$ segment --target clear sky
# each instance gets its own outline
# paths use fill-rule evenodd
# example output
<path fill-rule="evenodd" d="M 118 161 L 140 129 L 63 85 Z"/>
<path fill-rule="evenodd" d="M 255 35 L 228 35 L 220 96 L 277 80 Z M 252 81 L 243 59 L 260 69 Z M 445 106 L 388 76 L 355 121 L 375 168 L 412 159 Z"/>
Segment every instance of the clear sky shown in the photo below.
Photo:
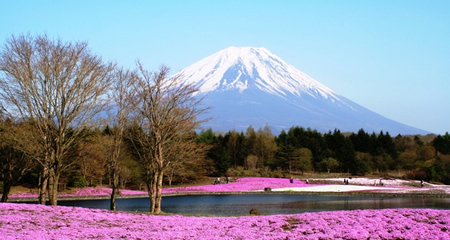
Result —
<path fill-rule="evenodd" d="M 174 73 L 205 57 L 230 46 L 245 46 L 264 47 L 289 63 L 345 97 L 388 118 L 441 135 L 450 130 L 450 0 L 345 0 L 239 1 L 212 0 L 202 1 L 130 1 L 94 0 L 52 1 L 0 0 L 0 45 L 4 46 L 5 40 L 13 34 L 46 34 L 52 37 L 58 37 L 65 41 L 87 41 L 92 51 L 107 60 L 115 61 L 125 67 L 132 68 L 138 58 L 149 70 L 156 70 L 163 64 L 169 66 Z"/>

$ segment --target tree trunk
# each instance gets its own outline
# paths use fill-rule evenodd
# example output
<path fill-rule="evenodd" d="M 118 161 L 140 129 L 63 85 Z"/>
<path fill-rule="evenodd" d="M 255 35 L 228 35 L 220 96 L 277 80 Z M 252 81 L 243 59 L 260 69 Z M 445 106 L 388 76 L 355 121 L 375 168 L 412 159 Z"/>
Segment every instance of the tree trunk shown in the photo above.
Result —
<path fill-rule="evenodd" d="M 118 188 L 119 182 L 118 175 L 115 170 L 113 174 L 112 185 L 112 190 L 110 202 L 110 210 L 116 211 L 116 200 L 118 193 Z"/>
<path fill-rule="evenodd" d="M 163 170 L 159 170 L 159 172 L 157 176 L 156 185 L 156 189 L 155 204 L 155 208 L 154 213 L 159 214 L 161 213 L 161 209 L 162 193 L 163 172 Z"/>
<path fill-rule="evenodd" d="M 54 200 L 53 195 L 53 191 L 55 187 L 54 182 L 54 177 L 53 173 L 51 173 L 49 174 L 48 183 L 48 198 L 51 205 L 53 205 L 53 203 L 52 203 Z M 50 172 L 52 172 L 51 170 Z"/>
<path fill-rule="evenodd" d="M 48 192 L 50 205 L 55 206 L 57 206 L 57 196 L 58 190 L 59 174 L 57 170 L 53 168 L 50 170 L 49 183 L 49 187 Z"/>
<path fill-rule="evenodd" d="M 12 186 L 12 181 L 8 180 L 5 180 L 3 183 L 3 191 L 2 195 L 1 202 L 7 202 L 9 193 Z"/>
<path fill-rule="evenodd" d="M 38 203 L 44 205 L 45 205 L 46 201 L 47 188 L 48 182 L 48 168 L 44 166 L 42 167 L 42 171 L 39 176 L 39 186 Z"/>
<path fill-rule="evenodd" d="M 156 180 L 155 182 L 156 177 L 156 173 L 152 173 L 152 171 L 148 171 L 146 174 L 146 180 L 145 182 L 147 187 L 147 191 L 150 201 L 150 213 L 154 213 L 155 211 L 155 198 Z"/>
<path fill-rule="evenodd" d="M 115 211 L 116 211 L 116 200 L 117 194 L 118 190 L 117 192 L 117 187 L 113 187 L 112 190 L 110 202 L 110 210 Z"/>
<path fill-rule="evenodd" d="M 147 190 L 150 201 L 150 210 L 149 208 L 150 213 L 154 213 L 155 207 L 155 198 L 154 183 L 152 182 L 147 182 Z"/>
<path fill-rule="evenodd" d="M 175 167 L 172 167 L 169 176 L 168 174 L 169 187 L 173 186 L 172 185 L 172 181 L 174 174 Z"/>

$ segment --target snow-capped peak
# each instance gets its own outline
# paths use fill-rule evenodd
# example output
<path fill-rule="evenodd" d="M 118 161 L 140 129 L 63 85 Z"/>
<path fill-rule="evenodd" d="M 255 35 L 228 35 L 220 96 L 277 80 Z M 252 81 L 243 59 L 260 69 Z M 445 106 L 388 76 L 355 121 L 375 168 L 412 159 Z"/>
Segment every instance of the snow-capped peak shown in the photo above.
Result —
<path fill-rule="evenodd" d="M 201 92 L 236 90 L 242 92 L 248 89 L 256 88 L 265 92 L 283 97 L 292 94 L 296 96 L 307 94 L 313 97 L 320 97 L 339 101 L 338 95 L 327 87 L 284 61 L 263 47 L 230 47 L 220 51 L 201 60 L 182 70 L 182 73 L 187 82 L 197 84 Z"/>

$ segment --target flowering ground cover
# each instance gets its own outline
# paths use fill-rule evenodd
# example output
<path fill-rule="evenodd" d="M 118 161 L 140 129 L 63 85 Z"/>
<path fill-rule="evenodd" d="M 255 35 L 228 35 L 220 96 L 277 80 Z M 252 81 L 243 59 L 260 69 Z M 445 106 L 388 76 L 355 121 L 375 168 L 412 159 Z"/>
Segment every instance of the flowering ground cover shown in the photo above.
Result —
<path fill-rule="evenodd" d="M 110 196 L 112 192 L 112 188 L 92 187 L 88 187 L 86 188 L 77 188 L 75 192 L 73 193 L 60 193 L 59 192 L 58 197 L 82 197 L 89 196 L 93 197 L 97 196 L 101 197 L 106 196 Z M 15 193 L 10 195 L 9 197 L 12 198 L 36 198 L 38 197 L 38 193 L 32 192 L 23 192 L 21 193 Z M 124 195 L 147 195 L 147 192 L 131 190 L 120 190 L 121 194 Z"/>
<path fill-rule="evenodd" d="M 307 184 L 303 181 L 295 180 L 291 184 L 288 178 L 240 178 L 235 181 L 227 184 L 208 185 L 198 186 L 164 188 L 162 193 L 179 193 L 202 192 L 237 192 L 260 191 L 264 190 L 266 188 L 271 188 L 302 187 L 318 186 L 313 184 Z M 75 193 L 61 193 L 57 195 L 60 197 L 70 197 L 93 196 L 110 196 L 112 190 L 109 188 L 102 188 L 99 187 L 95 188 L 77 188 Z M 10 194 L 10 198 L 38 198 L 38 193 L 23 192 L 23 193 Z M 145 195 L 148 193 L 143 191 L 124 190 L 120 190 L 121 195 Z"/>
<path fill-rule="evenodd" d="M 143 213 L 136 213 L 114 212 L 104 210 L 69 207 L 3 203 L 0 206 L 0 235 L 2 239 L 84 239 L 88 238 L 103 239 L 369 239 L 450 239 L 449 227 L 450 223 L 450 210 L 416 209 L 354 210 L 350 211 L 319 212 L 288 215 L 225 217 L 193 217 L 173 215 L 150 215 Z M 262 191 L 266 188 L 277 189 L 292 189 L 296 190 L 320 188 L 327 192 L 339 185 L 307 184 L 303 181 L 295 180 L 291 184 L 289 179 L 273 178 L 241 178 L 227 184 L 184 187 L 164 188 L 162 193 L 169 194 L 180 194 L 194 192 L 243 192 Z M 69 194 L 60 194 L 59 197 L 107 196 L 111 194 L 111 188 L 83 188 Z M 148 193 L 140 191 L 121 190 L 121 195 L 144 195 Z M 37 197 L 37 193 L 18 193 L 11 196 L 12 198 L 31 197 Z M 380 188 L 366 188 L 378 190 Z M 336 188 L 340 191 L 344 188 Z"/>
<path fill-rule="evenodd" d="M 284 178 L 274 178 L 252 177 L 247 177 L 245 178 L 238 178 L 235 182 L 231 182 L 226 184 L 208 185 L 201 186 L 181 187 L 167 188 L 163 189 L 163 193 L 177 193 L 200 192 L 239 192 L 258 191 L 262 191 L 266 188 L 277 189 L 275 188 L 298 187 L 305 187 L 318 186 L 313 184 L 307 184 L 303 181 L 295 179 L 291 184 L 290 179 Z"/>
<path fill-rule="evenodd" d="M 287 215 L 260 216 L 224 217 L 200 217 L 171 215 L 150 215 L 142 213 L 113 212 L 105 210 L 90 209 L 73 207 L 49 206 L 29 204 L 0 203 L 0 235 L 2 239 L 141 239 L 370 239 L 450 239 L 450 210 L 416 209 L 355 210 L 349 211 L 322 212 Z"/>
<path fill-rule="evenodd" d="M 383 180 L 384 186 L 374 186 L 374 182 L 380 182 L 377 180 L 362 178 L 353 178 L 350 185 L 335 184 L 339 182 L 343 182 L 342 179 L 329 179 L 331 184 L 308 184 L 304 181 L 295 179 L 292 183 L 286 178 L 274 178 L 252 177 L 245 178 L 240 178 L 235 181 L 225 184 L 195 186 L 183 187 L 172 187 L 163 189 L 163 194 L 187 194 L 191 193 L 226 192 L 251 192 L 264 191 L 265 188 L 270 188 L 274 191 L 309 192 L 358 192 L 371 191 L 404 193 L 422 191 L 422 192 L 439 190 L 439 194 L 450 194 L 450 186 L 446 185 L 438 185 L 426 184 L 426 187 L 421 188 L 408 186 L 403 185 L 409 183 L 402 180 Z M 75 197 L 83 197 L 87 196 L 94 197 L 107 197 L 111 195 L 111 188 L 95 187 L 97 188 L 79 188 L 73 193 L 61 193 L 57 196 L 66 198 Z M 24 192 L 11 194 L 10 198 L 14 199 L 27 198 L 37 198 L 37 192 Z M 146 191 L 120 190 L 121 195 L 147 195 Z"/>
<path fill-rule="evenodd" d="M 435 185 L 427 183 L 424 188 L 418 187 L 411 187 L 410 181 L 400 180 L 383 180 L 384 186 L 374 186 L 374 182 L 378 184 L 379 180 L 364 178 L 353 178 L 350 185 L 336 184 L 343 181 L 343 179 L 320 179 L 321 182 L 328 180 L 330 184 L 308 184 L 304 181 L 295 179 L 292 183 L 286 178 L 274 178 L 252 177 L 240 178 L 235 181 L 225 184 L 195 186 L 183 187 L 172 187 L 163 189 L 163 194 L 177 194 L 225 192 L 260 192 L 267 188 L 271 188 L 272 191 L 277 192 L 281 191 L 300 192 L 383 192 L 407 193 L 418 192 L 436 194 L 450 194 L 450 186 L 446 185 Z M 94 188 L 79 188 L 73 193 L 61 193 L 57 195 L 62 198 L 81 197 L 109 197 L 112 189 L 99 187 Z M 23 198 L 30 199 L 38 197 L 37 192 L 22 192 L 9 195 L 10 199 L 18 199 Z M 119 190 L 122 196 L 139 195 L 146 196 L 147 192 L 143 191 L 125 190 Z"/>

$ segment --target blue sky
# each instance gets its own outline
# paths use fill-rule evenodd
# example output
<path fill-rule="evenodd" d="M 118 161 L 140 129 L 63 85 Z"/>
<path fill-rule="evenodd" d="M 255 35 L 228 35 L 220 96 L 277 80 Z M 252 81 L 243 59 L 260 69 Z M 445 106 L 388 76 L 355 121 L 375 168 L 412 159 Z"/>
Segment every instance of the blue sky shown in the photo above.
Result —
<path fill-rule="evenodd" d="M 45 33 L 52 37 L 58 37 L 65 41 L 87 41 L 92 51 L 107 60 L 115 61 L 121 65 L 132 68 L 138 58 L 149 70 L 155 70 L 164 64 L 170 67 L 174 73 L 201 59 L 229 46 L 245 46 L 264 47 L 284 60 L 349 99 L 388 118 L 441 135 L 450 130 L 450 1 L 444 0 L 373 0 L 263 1 L 99 1 L 50 1 L 0 0 L 0 46 L 4 45 L 6 39 L 12 35 Z"/>

